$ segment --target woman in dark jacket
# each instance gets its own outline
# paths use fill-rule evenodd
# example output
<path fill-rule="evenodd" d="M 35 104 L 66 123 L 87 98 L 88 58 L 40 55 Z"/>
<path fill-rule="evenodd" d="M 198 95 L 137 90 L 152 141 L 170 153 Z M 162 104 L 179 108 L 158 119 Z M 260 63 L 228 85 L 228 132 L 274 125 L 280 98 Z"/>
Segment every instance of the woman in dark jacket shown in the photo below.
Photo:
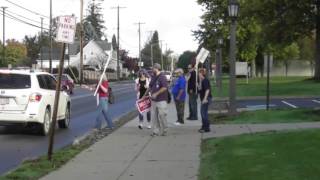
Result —
<path fill-rule="evenodd" d="M 201 109 L 200 107 L 202 122 L 202 126 L 200 130 L 198 131 L 201 133 L 210 132 L 210 125 L 208 117 L 208 108 L 211 102 L 212 98 L 210 82 L 208 78 L 206 77 L 206 73 L 207 73 L 206 69 L 200 69 L 199 72 L 199 77 L 200 81 L 199 88 L 199 92 L 201 103 Z"/>

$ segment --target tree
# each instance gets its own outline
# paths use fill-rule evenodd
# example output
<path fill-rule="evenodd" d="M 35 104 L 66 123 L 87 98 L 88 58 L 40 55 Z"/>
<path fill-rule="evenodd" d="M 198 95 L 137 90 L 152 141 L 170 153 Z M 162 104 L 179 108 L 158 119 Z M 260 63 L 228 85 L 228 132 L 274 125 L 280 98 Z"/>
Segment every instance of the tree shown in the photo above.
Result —
<path fill-rule="evenodd" d="M 6 54 L 5 61 L 6 59 L 5 65 L 11 64 L 15 66 L 20 65 L 25 65 L 24 60 L 26 59 L 27 55 L 27 49 L 25 45 L 21 43 L 14 39 L 11 39 L 7 40 L 6 50 Z"/>
<path fill-rule="evenodd" d="M 113 50 L 116 50 L 118 46 L 117 40 L 115 35 L 113 35 L 112 38 L 112 42 Z"/>
<path fill-rule="evenodd" d="M 313 72 L 314 68 L 315 61 L 314 63 L 315 55 L 315 37 L 313 36 L 309 36 L 311 37 L 305 37 L 298 40 L 299 52 L 300 50 L 299 59 L 301 60 L 308 61 L 310 64 L 311 72 Z"/>
<path fill-rule="evenodd" d="M 153 62 L 161 64 L 161 49 L 159 43 L 159 35 L 157 31 L 155 31 L 152 36 L 151 40 L 147 42 L 146 43 L 144 47 L 141 51 L 141 54 L 142 62 L 144 62 L 144 67 L 151 67 L 151 59 L 153 56 Z M 153 52 L 151 56 L 151 45 L 152 47 L 152 52 Z"/>
<path fill-rule="evenodd" d="M 101 8 L 103 0 L 93 0 L 89 3 L 88 8 L 88 15 L 84 20 L 84 26 L 85 40 L 88 41 L 92 39 L 97 40 L 102 40 L 100 39 L 104 36 L 104 32 L 103 32 L 105 28 L 104 23 L 102 12 L 102 8 Z"/>
<path fill-rule="evenodd" d="M 39 58 L 40 48 L 40 43 L 38 37 L 38 36 L 34 35 L 36 36 L 25 36 L 23 42 L 27 49 L 27 57 L 25 63 L 26 65 L 30 66 L 34 63 L 37 58 Z"/>
<path fill-rule="evenodd" d="M 187 70 L 189 64 L 194 64 L 194 62 L 193 62 L 196 56 L 196 52 L 188 51 L 186 51 L 179 57 L 177 67 L 182 68 L 182 69 Z"/>

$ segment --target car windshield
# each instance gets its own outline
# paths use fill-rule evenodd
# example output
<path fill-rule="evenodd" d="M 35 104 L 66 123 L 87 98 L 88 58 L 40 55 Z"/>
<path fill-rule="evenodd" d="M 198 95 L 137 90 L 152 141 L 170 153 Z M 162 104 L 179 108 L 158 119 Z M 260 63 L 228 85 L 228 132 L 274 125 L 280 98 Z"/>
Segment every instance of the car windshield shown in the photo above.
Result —
<path fill-rule="evenodd" d="M 27 89 L 31 87 L 31 80 L 30 75 L 14 74 L 10 74 L 0 73 L 0 89 Z"/>

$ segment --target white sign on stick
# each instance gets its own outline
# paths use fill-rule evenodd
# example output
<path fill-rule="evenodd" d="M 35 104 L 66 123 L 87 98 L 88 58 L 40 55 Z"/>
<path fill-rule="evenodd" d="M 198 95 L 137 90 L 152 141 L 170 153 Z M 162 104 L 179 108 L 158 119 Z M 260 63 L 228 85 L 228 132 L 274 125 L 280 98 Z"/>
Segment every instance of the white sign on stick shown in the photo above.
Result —
<path fill-rule="evenodd" d="M 204 63 L 209 54 L 209 51 L 204 48 L 201 48 L 200 52 L 199 53 L 196 58 L 197 65 L 199 62 Z"/>
<path fill-rule="evenodd" d="M 103 78 L 103 77 L 105 74 L 107 68 L 109 64 L 112 57 L 112 53 L 111 52 L 108 54 L 108 58 L 106 64 L 105 64 L 103 72 L 101 76 L 100 75 L 100 79 L 97 87 L 96 88 L 94 95 L 95 96 L 96 96 L 102 82 Z"/>
<path fill-rule="evenodd" d="M 55 40 L 58 42 L 66 43 L 68 44 L 72 44 L 74 41 L 75 34 L 76 28 L 76 20 L 74 16 L 59 16 L 57 26 L 58 26 L 56 38 Z"/>
<path fill-rule="evenodd" d="M 248 74 L 248 63 L 246 62 L 236 62 L 236 74 L 237 76 L 242 75 L 247 76 Z"/>

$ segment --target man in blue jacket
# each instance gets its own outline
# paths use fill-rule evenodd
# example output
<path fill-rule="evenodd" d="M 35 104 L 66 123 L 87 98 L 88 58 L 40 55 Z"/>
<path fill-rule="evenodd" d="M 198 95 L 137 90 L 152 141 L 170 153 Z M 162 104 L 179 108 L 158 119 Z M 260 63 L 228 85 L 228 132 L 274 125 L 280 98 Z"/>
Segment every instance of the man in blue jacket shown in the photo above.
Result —
<path fill-rule="evenodd" d="M 180 68 L 175 71 L 176 75 L 177 73 L 178 78 L 175 82 L 173 87 L 172 88 L 172 92 L 174 99 L 176 107 L 177 113 L 177 122 L 174 124 L 179 125 L 184 124 L 184 112 L 186 93 L 186 79 L 185 79 L 183 70 Z"/>

